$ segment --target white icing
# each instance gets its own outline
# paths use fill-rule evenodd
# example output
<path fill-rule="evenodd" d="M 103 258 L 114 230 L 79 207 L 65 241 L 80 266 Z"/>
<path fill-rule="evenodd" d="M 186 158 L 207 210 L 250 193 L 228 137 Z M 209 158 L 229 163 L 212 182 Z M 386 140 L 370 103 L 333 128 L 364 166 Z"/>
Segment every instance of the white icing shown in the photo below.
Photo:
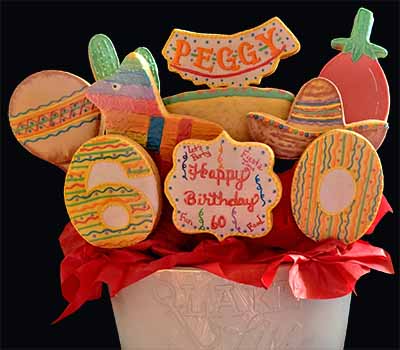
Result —
<path fill-rule="evenodd" d="M 160 195 L 158 189 L 159 187 L 156 178 L 153 174 L 146 176 L 142 176 L 133 178 L 129 178 L 123 168 L 119 165 L 115 163 L 104 161 L 97 161 L 92 167 L 88 177 L 87 188 L 88 192 L 92 188 L 101 184 L 108 183 L 124 184 L 132 186 L 146 195 L 150 202 L 155 213 L 159 212 L 159 199 Z"/>
<path fill-rule="evenodd" d="M 210 232 L 216 235 L 220 240 L 232 235 L 243 235 L 253 237 L 264 236 L 271 228 L 270 212 L 277 203 L 280 197 L 280 182 L 272 172 L 272 152 L 266 145 L 238 143 L 231 140 L 223 135 L 210 142 L 200 142 L 196 145 L 183 142 L 177 146 L 173 173 L 168 176 L 165 187 L 170 200 L 175 205 L 174 222 L 179 230 L 192 233 L 201 232 Z M 263 196 L 261 200 L 260 192 L 257 188 L 257 182 L 261 185 Z M 205 222 L 202 226 L 200 215 Z"/>
<path fill-rule="evenodd" d="M 354 198 L 356 189 L 354 179 L 348 170 L 340 169 L 334 169 L 326 173 L 321 180 L 319 198 L 322 209 L 332 214 L 339 213 L 349 206 Z"/>
<path fill-rule="evenodd" d="M 126 227 L 129 223 L 129 211 L 124 206 L 118 205 L 111 205 L 107 207 L 106 207 L 102 214 L 102 218 L 104 223 L 108 226 L 114 229 L 120 229 Z"/>

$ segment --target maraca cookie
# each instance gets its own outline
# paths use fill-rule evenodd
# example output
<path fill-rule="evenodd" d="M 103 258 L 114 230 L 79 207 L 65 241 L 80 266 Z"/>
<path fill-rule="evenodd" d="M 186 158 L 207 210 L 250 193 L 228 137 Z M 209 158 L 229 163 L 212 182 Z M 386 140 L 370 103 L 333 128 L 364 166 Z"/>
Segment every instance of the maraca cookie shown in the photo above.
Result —
<path fill-rule="evenodd" d="M 118 135 L 107 135 L 93 138 L 81 146 L 75 154 L 72 160 L 66 176 L 64 191 L 65 203 L 72 223 L 81 236 L 91 244 L 97 246 L 105 248 L 117 248 L 133 245 L 145 239 L 151 232 L 157 223 L 161 209 L 161 192 L 158 172 L 151 158 L 139 144 L 125 137 Z"/>
<path fill-rule="evenodd" d="M 368 140 L 355 132 L 342 130 L 334 130 L 324 134 L 313 141 L 307 148 L 301 157 L 296 168 L 292 183 L 291 196 L 292 212 L 298 226 L 305 235 L 316 241 L 332 238 L 340 240 L 348 244 L 357 240 L 366 232 L 376 217 L 383 191 L 383 173 L 380 160 L 374 148 Z"/>
<path fill-rule="evenodd" d="M 13 92 L 9 106 L 9 115 L 12 131 L 21 145 L 36 156 L 60 167 L 66 170 L 74 153 L 82 143 L 93 137 L 98 135 L 100 123 L 100 112 L 96 106 L 85 97 L 85 91 L 89 84 L 84 80 L 77 76 L 67 72 L 52 70 L 46 70 L 31 75 L 22 81 Z"/>

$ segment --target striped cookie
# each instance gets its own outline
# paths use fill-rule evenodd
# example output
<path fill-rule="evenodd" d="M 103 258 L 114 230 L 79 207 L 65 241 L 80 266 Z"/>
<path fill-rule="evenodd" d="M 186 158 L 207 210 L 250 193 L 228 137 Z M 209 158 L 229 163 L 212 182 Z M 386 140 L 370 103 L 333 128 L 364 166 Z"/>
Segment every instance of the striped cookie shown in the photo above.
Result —
<path fill-rule="evenodd" d="M 158 171 L 147 152 L 138 144 L 125 137 L 117 135 L 107 135 L 94 138 L 82 145 L 74 155 L 67 173 L 64 190 L 65 203 L 72 223 L 83 238 L 93 245 L 105 248 L 118 248 L 132 245 L 145 239 L 151 232 L 157 223 L 161 209 L 161 192 Z"/>
<path fill-rule="evenodd" d="M 100 111 L 94 104 L 85 97 L 86 90 L 89 85 L 86 81 L 70 73 L 52 70 L 46 70 L 31 75 L 21 82 L 13 92 L 9 106 L 9 119 L 13 133 L 22 146 L 35 155 L 66 170 L 72 157 L 81 144 L 89 139 L 98 135 L 100 124 Z"/>
<path fill-rule="evenodd" d="M 370 142 L 362 136 L 351 131 L 341 130 L 334 130 L 324 134 L 313 141 L 307 148 L 301 157 L 296 168 L 292 183 L 291 196 L 291 202 L 293 215 L 298 226 L 304 234 L 315 241 L 319 241 L 329 238 L 335 238 L 348 244 L 357 240 L 365 233 L 375 219 L 381 199 L 383 190 L 383 174 L 379 157 Z"/>

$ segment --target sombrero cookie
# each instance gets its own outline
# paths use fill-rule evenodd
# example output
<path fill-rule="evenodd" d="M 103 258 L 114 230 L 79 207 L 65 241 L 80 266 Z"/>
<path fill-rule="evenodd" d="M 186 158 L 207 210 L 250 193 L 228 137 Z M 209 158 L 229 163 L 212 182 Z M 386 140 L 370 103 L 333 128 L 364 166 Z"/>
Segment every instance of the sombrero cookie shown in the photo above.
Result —
<path fill-rule="evenodd" d="M 367 120 L 355 123 L 345 124 L 343 105 L 340 94 L 336 86 L 329 79 L 318 77 L 307 82 L 300 90 L 292 104 L 288 119 L 284 120 L 271 114 L 253 113 L 248 114 L 248 124 L 250 134 L 254 140 L 268 144 L 272 147 L 277 158 L 286 159 L 295 159 L 299 157 L 310 142 L 325 132 L 334 129 L 345 129 L 354 131 L 366 137 L 377 150 L 381 144 L 386 135 L 388 125 L 385 121 L 377 120 Z"/>
<path fill-rule="evenodd" d="M 80 147 L 73 157 L 66 176 L 64 191 L 65 204 L 72 223 L 81 236 L 87 241 L 93 245 L 105 248 L 118 248 L 132 245 L 145 239 L 151 232 L 157 223 L 161 209 L 161 190 L 158 172 L 152 159 L 141 146 L 127 138 L 119 135 L 98 136 L 88 141 Z"/>
<path fill-rule="evenodd" d="M 45 160 L 62 168 L 66 169 L 74 153 L 82 143 L 93 137 L 98 135 L 100 123 L 100 112 L 96 106 L 85 97 L 85 91 L 89 85 L 86 81 L 70 73 L 52 70 L 46 70 L 31 75 L 21 82 L 12 94 L 9 106 L 9 118 L 12 130 L 18 141 L 31 153 Z"/>
<path fill-rule="evenodd" d="M 173 113 L 189 115 L 220 124 L 234 139 L 242 142 L 251 140 L 247 123 L 246 116 L 249 112 L 254 111 L 271 114 L 283 119 L 287 119 L 288 117 L 291 105 L 294 99 L 294 95 L 288 91 L 272 88 L 266 88 L 246 87 L 240 88 L 230 87 L 186 92 L 176 95 L 164 98 L 163 101 L 168 111 Z"/>
<path fill-rule="evenodd" d="M 221 126 L 212 122 L 189 116 L 168 113 L 160 96 L 159 91 L 148 61 L 136 52 L 132 52 L 124 59 L 116 73 L 106 79 L 98 81 L 89 88 L 87 92 L 88 98 L 99 107 L 102 112 L 106 133 L 111 134 L 121 134 L 129 137 L 151 152 L 162 173 L 164 169 L 168 171 L 172 165 L 172 153 L 176 144 L 185 139 L 190 138 L 209 140 L 219 135 L 223 130 Z M 165 165 L 161 166 L 161 160 Z"/>
<path fill-rule="evenodd" d="M 368 140 L 360 135 L 351 131 L 341 130 L 332 130 L 319 137 L 310 144 L 302 155 L 297 165 L 292 182 L 291 195 L 292 213 L 299 228 L 308 237 L 316 241 L 333 238 L 349 243 L 356 241 L 366 232 L 376 217 L 383 190 L 383 173 L 380 160 L 374 148 Z"/>

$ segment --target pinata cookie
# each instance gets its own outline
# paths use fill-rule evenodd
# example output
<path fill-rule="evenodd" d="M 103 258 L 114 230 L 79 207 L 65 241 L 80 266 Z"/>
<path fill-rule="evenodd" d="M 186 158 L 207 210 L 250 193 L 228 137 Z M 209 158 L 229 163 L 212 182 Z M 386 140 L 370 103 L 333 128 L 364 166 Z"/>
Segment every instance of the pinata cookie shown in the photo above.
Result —
<path fill-rule="evenodd" d="M 296 168 L 292 183 L 291 198 L 293 216 L 300 230 L 307 236 L 316 241 L 333 238 L 349 243 L 356 241 L 365 233 L 375 219 L 382 198 L 383 186 L 383 174 L 379 157 L 374 149 L 367 139 L 351 131 L 339 130 L 334 130 L 324 134 L 312 142 L 301 157 Z"/>
<path fill-rule="evenodd" d="M 173 222 L 180 231 L 186 233 L 197 233 L 210 232 L 220 240 L 232 236 L 244 236 L 254 238 L 266 235 L 272 229 L 272 210 L 280 200 L 281 194 L 281 184 L 277 175 L 273 172 L 274 158 L 273 152 L 267 145 L 250 142 L 236 142 L 224 131 L 219 137 L 211 141 L 193 140 L 184 140 L 176 146 L 173 157 L 174 163 L 173 168 L 165 180 L 165 194 L 174 208 L 173 217 Z"/>
<path fill-rule="evenodd" d="M 85 96 L 85 91 L 89 85 L 86 81 L 70 73 L 52 70 L 46 70 L 31 75 L 21 82 L 12 94 L 9 106 L 9 117 L 12 130 L 18 141 L 31 153 L 66 170 L 74 153 L 82 143 L 93 137 L 98 135 L 100 123 L 100 111 Z"/>
<path fill-rule="evenodd" d="M 124 60 L 115 74 L 103 80 L 98 81 L 88 89 L 87 94 L 88 98 L 99 107 L 104 117 L 106 133 L 111 134 L 121 134 L 129 137 L 140 144 L 152 153 L 163 176 L 164 169 L 169 172 L 172 161 L 172 153 L 176 144 L 187 138 L 195 138 L 209 140 L 219 135 L 223 129 L 220 125 L 194 117 L 169 113 L 165 108 L 148 62 L 138 53 L 132 52 Z"/>
<path fill-rule="evenodd" d="M 64 191 L 65 203 L 72 223 L 83 238 L 93 245 L 105 248 L 118 248 L 132 245 L 145 239 L 151 232 L 157 223 L 161 210 L 161 193 L 159 175 L 156 167 L 151 158 L 141 146 L 127 138 L 119 135 L 107 135 L 93 138 L 81 146 L 75 154 L 72 160 L 66 176 Z"/>
<path fill-rule="evenodd" d="M 239 88 L 231 87 L 187 92 L 164 98 L 163 101 L 168 111 L 173 113 L 189 115 L 220 124 L 229 134 L 234 139 L 240 141 L 250 141 L 251 139 L 248 129 L 246 116 L 249 112 L 254 111 L 271 114 L 284 120 L 288 117 L 289 111 L 294 98 L 293 94 L 287 91 L 273 88 L 263 88 L 249 87 Z"/>

